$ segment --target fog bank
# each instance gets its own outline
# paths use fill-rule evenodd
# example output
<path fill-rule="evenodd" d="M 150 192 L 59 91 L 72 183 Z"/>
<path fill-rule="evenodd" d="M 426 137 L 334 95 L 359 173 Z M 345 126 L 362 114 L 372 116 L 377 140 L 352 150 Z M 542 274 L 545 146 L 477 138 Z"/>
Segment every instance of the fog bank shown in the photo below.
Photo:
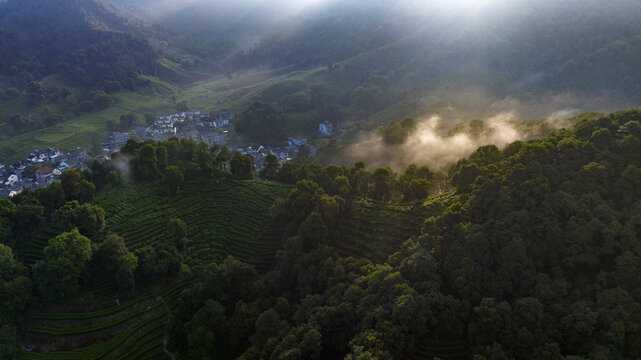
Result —
<path fill-rule="evenodd" d="M 458 133 L 451 136 L 443 135 L 443 119 L 439 116 L 432 116 L 419 122 L 417 129 L 402 145 L 389 145 L 384 142 L 381 135 L 377 133 L 364 134 L 359 141 L 345 149 L 340 155 L 342 163 L 351 164 L 358 161 L 364 161 L 369 168 L 389 166 L 397 172 L 404 170 L 407 166 L 413 163 L 434 168 L 444 168 L 461 158 L 469 155 L 479 147 L 484 145 L 493 144 L 500 148 L 516 140 L 524 139 L 525 135 L 509 122 L 511 118 L 511 113 L 503 113 L 485 121 L 485 129 L 478 134 Z"/>

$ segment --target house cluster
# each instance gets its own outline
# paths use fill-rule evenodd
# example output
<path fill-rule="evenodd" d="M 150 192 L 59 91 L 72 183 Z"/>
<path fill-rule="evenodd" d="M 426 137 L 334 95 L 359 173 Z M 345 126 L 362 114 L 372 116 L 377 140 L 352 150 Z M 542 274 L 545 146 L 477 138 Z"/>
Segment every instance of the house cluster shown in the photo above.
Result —
<path fill-rule="evenodd" d="M 294 145 L 290 145 L 282 147 L 276 147 L 264 146 L 252 146 L 244 148 L 233 148 L 229 150 L 233 153 L 237 152 L 243 154 L 249 154 L 254 158 L 255 168 L 257 171 L 263 168 L 267 155 L 272 154 L 276 156 L 281 165 L 290 160 L 297 154 L 298 147 Z"/>
<path fill-rule="evenodd" d="M 233 118 L 230 109 L 222 109 L 224 110 L 214 111 L 215 112 L 202 113 L 200 117 L 200 121 L 195 121 L 202 127 L 207 127 L 217 129 L 230 125 Z"/>
<path fill-rule="evenodd" d="M 208 112 L 202 112 L 198 110 L 193 110 L 167 115 L 158 116 L 152 125 L 147 127 L 138 127 L 129 132 L 115 132 L 109 138 L 102 140 L 101 145 L 105 154 L 111 154 L 121 149 L 131 137 L 135 137 L 142 141 L 149 140 L 162 141 L 171 137 L 186 138 L 191 139 L 197 142 L 204 142 L 210 145 L 225 145 L 230 135 L 230 130 L 220 129 L 230 125 L 234 118 L 230 110 L 224 108 L 223 110 Z"/>
<path fill-rule="evenodd" d="M 276 156 L 281 165 L 286 162 L 292 160 L 298 153 L 300 146 L 307 144 L 307 137 L 300 135 L 288 138 L 287 145 L 279 147 L 263 146 L 262 145 L 256 146 L 252 146 L 245 148 L 235 148 L 229 149 L 233 152 L 237 152 L 243 154 L 248 154 L 254 157 L 256 171 L 262 169 L 265 163 L 265 160 L 268 154 L 272 154 Z M 316 149 L 312 146 L 310 149 L 311 155 L 315 153 Z"/>
<path fill-rule="evenodd" d="M 74 168 L 81 169 L 87 168 L 90 157 L 85 149 L 79 148 L 67 153 L 65 153 L 55 148 L 50 148 L 43 150 L 37 150 L 31 153 L 25 160 L 14 163 L 8 166 L 0 165 L 0 178 L 2 181 L 0 184 L 0 197 L 9 197 L 17 195 L 26 189 L 36 190 L 36 189 L 50 185 L 61 176 L 63 171 Z"/>
<path fill-rule="evenodd" d="M 229 125 L 233 119 L 231 111 L 227 109 L 209 112 L 201 112 L 198 110 L 191 110 L 187 112 L 176 113 L 169 115 L 159 116 L 155 121 L 148 129 L 148 133 L 153 136 L 176 136 L 182 127 L 182 125 L 177 125 L 187 122 L 196 126 L 200 132 L 204 132 L 222 128 Z"/>
<path fill-rule="evenodd" d="M 102 141 L 101 144 L 104 153 L 111 154 L 121 149 L 131 137 L 131 134 L 126 132 L 123 133 L 119 132 L 115 132 L 108 138 Z"/>

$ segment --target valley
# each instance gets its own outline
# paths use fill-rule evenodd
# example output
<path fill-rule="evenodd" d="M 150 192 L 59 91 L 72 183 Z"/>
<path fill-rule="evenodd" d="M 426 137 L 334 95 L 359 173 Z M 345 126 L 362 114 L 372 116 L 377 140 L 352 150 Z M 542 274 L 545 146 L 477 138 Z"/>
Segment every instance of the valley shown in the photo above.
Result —
<path fill-rule="evenodd" d="M 408 0 L 274 0 L 0 0 L 0 359 L 343 360 L 536 360 L 641 359 L 641 66 L 641 3 L 636 0 L 486 0 L 482 1 Z"/>

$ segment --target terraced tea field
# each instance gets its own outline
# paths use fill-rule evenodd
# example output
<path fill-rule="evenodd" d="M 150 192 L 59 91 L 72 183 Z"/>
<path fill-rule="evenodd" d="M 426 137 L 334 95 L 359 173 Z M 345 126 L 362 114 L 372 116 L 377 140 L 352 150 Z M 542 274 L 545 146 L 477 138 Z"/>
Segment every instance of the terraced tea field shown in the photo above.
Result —
<path fill-rule="evenodd" d="M 336 245 L 343 256 L 366 257 L 373 261 L 382 262 L 386 260 L 389 255 L 396 251 L 403 242 L 411 237 L 419 235 L 424 217 L 419 208 L 401 205 L 396 205 L 370 200 L 357 199 L 349 201 L 345 213 L 339 225 L 339 229 L 341 236 L 341 241 Z"/>
<path fill-rule="evenodd" d="M 71 360 L 76 359 L 80 360 L 109 359 L 118 360 L 141 359 L 170 359 L 170 354 L 164 351 L 165 345 L 168 314 L 183 289 L 191 282 L 185 281 L 162 290 L 158 290 L 112 307 L 107 307 L 97 311 L 81 313 L 56 313 L 46 312 L 35 315 L 31 326 L 23 337 L 25 341 L 33 346 L 33 351 L 23 353 L 20 360 L 53 360 L 58 359 Z"/>
<path fill-rule="evenodd" d="M 202 265 L 220 260 L 229 255 L 256 266 L 259 271 L 267 271 L 273 263 L 275 254 L 281 244 L 281 232 L 272 228 L 268 210 L 276 198 L 286 195 L 290 187 L 282 184 L 260 181 L 239 181 L 223 178 L 217 179 L 201 178 L 189 174 L 180 194 L 176 199 L 169 199 L 164 194 L 164 188 L 157 186 L 119 190 L 101 196 L 94 201 L 106 210 L 107 232 L 114 232 L 124 237 L 129 249 L 135 250 L 148 245 L 153 246 L 166 240 L 167 224 L 171 218 L 181 218 L 187 225 L 189 242 L 184 256 L 191 266 Z"/>

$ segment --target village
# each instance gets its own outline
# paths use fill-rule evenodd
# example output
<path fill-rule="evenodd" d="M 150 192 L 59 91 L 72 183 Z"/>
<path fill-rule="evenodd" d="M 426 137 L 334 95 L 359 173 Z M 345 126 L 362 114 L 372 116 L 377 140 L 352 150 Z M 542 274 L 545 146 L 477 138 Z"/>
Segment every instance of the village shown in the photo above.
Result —
<path fill-rule="evenodd" d="M 70 152 L 65 153 L 55 148 L 51 147 L 43 150 L 37 150 L 31 153 L 27 159 L 12 164 L 7 166 L 0 164 L 0 178 L 2 181 L 0 184 L 0 197 L 12 197 L 28 189 L 35 191 L 39 188 L 47 186 L 59 179 L 63 172 L 69 169 L 87 169 L 89 166 L 89 160 L 96 158 L 106 159 L 104 156 L 91 157 L 86 149 L 78 148 Z"/>
<path fill-rule="evenodd" d="M 109 160 L 111 155 L 120 150 L 131 138 L 141 142 L 147 140 L 162 141 L 174 137 L 188 139 L 198 142 L 203 142 L 209 145 L 227 146 L 231 133 L 231 127 L 234 117 L 229 109 L 223 109 L 218 111 L 204 112 L 193 110 L 166 115 L 158 116 L 150 126 L 139 126 L 128 132 L 115 132 L 101 142 L 102 153 L 90 153 L 85 149 L 79 147 L 72 151 L 66 153 L 54 147 L 34 151 L 24 160 L 8 165 L 0 165 L 0 198 L 14 196 L 28 189 L 33 191 L 49 185 L 60 178 L 63 172 L 69 169 L 88 169 L 94 160 L 103 161 Z M 279 147 L 258 145 L 243 147 L 229 147 L 232 153 L 250 154 L 254 157 L 256 170 L 261 170 L 268 154 L 274 154 L 281 164 L 294 158 L 302 146 L 309 146 L 310 156 L 316 152 L 316 147 L 308 145 L 308 137 L 301 135 L 290 137 Z M 325 121 L 318 126 L 318 134 L 323 137 L 330 137 L 345 130 L 344 125 L 336 130 L 331 122 Z"/>

